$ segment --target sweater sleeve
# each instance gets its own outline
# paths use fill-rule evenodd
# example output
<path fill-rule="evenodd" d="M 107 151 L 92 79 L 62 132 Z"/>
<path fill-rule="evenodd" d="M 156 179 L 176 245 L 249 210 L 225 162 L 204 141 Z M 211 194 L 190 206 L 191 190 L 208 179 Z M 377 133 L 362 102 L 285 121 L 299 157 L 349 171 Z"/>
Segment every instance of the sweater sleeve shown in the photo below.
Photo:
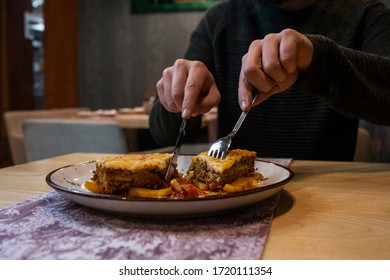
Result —
<path fill-rule="evenodd" d="M 340 46 L 330 39 L 317 35 L 308 35 L 314 46 L 314 54 L 311 66 L 302 76 L 296 85 L 301 88 L 321 97 L 336 110 L 348 116 L 365 120 L 382 125 L 390 125 L 390 61 L 389 57 L 376 55 L 354 50 Z"/>
<path fill-rule="evenodd" d="M 296 85 L 323 98 L 327 103 L 342 114 L 352 117 L 383 125 L 390 125 L 390 11 L 383 4 L 376 2 L 367 2 L 366 6 L 362 10 L 358 30 L 352 30 L 356 35 L 354 48 L 347 48 L 338 44 L 330 38 L 319 35 L 308 35 L 314 47 L 314 55 L 310 69 L 304 73 Z"/>

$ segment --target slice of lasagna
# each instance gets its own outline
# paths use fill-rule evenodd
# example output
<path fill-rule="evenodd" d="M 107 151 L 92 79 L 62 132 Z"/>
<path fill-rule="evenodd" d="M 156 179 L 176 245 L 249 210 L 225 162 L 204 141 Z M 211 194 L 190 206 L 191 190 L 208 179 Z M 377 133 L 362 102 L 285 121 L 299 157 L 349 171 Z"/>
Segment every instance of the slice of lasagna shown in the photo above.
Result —
<path fill-rule="evenodd" d="M 242 177 L 248 177 L 253 175 L 255 171 L 254 166 L 254 162 L 256 158 L 256 152 L 238 149 L 228 151 L 227 157 L 223 160 L 208 156 L 207 152 L 203 152 L 197 155 L 192 157 L 192 161 L 187 173 L 187 178 L 191 180 L 198 188 L 203 189 L 218 190 L 223 188 L 225 184 L 229 184 Z"/>
<path fill-rule="evenodd" d="M 101 158 L 96 161 L 96 169 L 91 180 L 94 181 L 99 189 L 99 193 L 106 194 L 119 194 L 133 196 L 153 197 L 159 194 L 167 195 L 167 192 L 152 192 L 155 190 L 165 190 L 169 192 L 171 188 L 165 185 L 165 176 L 172 154 L 158 153 L 152 154 L 131 154 L 116 156 L 110 156 Z M 174 175 L 175 177 L 177 174 L 177 170 Z"/>

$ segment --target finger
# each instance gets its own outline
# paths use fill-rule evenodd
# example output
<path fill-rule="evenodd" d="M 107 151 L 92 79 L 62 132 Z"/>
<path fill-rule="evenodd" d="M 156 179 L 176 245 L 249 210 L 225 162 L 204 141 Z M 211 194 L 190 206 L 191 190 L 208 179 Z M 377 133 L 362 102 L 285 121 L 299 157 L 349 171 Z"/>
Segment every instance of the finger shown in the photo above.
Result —
<path fill-rule="evenodd" d="M 200 97 L 201 91 L 203 87 L 204 79 L 205 79 L 203 65 L 199 62 L 193 62 L 190 67 L 184 89 L 185 95 L 184 93 L 182 112 L 182 117 L 186 119 L 187 118 L 197 115 L 196 104 Z"/>
<path fill-rule="evenodd" d="M 219 104 L 220 100 L 221 100 L 221 96 L 217 87 L 214 83 L 213 85 L 210 89 L 208 94 L 202 98 L 200 100 L 197 107 L 198 109 L 198 114 L 204 114 L 208 112 L 214 107 Z"/>
<path fill-rule="evenodd" d="M 283 82 L 277 84 L 277 89 L 274 88 L 272 91 L 274 93 L 276 93 L 284 91 L 291 87 L 296 81 L 297 80 L 299 75 L 299 71 L 295 71 L 293 72 L 288 74 L 286 78 Z M 276 91 L 277 90 L 279 91 Z"/>
<path fill-rule="evenodd" d="M 169 111 L 172 111 L 172 108 L 170 108 L 169 103 L 168 99 L 167 101 L 167 97 L 170 93 L 170 89 L 169 91 L 167 91 L 167 87 L 169 90 L 169 86 L 166 84 L 171 82 L 170 81 L 169 75 L 170 76 L 168 67 L 163 71 L 162 77 L 158 82 L 156 88 L 157 86 L 157 89 L 160 101 L 165 108 Z"/>
<path fill-rule="evenodd" d="M 262 57 L 261 55 L 262 63 L 262 68 L 265 74 L 273 80 L 277 82 L 281 82 L 285 79 L 287 74 L 285 70 L 282 66 L 279 57 L 279 49 L 281 37 L 279 34 L 269 34 L 263 39 L 262 48 Z"/>
<path fill-rule="evenodd" d="M 165 101 L 164 91 L 163 78 L 159 78 L 161 79 L 157 82 L 156 87 L 157 93 L 160 101 L 163 105 L 164 107 L 166 102 Z"/>
<path fill-rule="evenodd" d="M 184 93 L 182 116 L 184 118 L 188 118 L 191 116 L 195 116 L 199 114 L 206 109 L 199 107 L 201 99 L 207 98 L 213 85 L 215 85 L 214 79 L 211 74 L 202 62 L 193 62 L 190 68 L 188 73 L 188 77 L 185 86 L 185 95 Z"/>
<path fill-rule="evenodd" d="M 262 40 L 257 40 L 252 42 L 249 48 L 248 52 L 243 58 L 241 71 L 244 78 L 258 90 L 261 92 L 268 92 L 275 84 L 274 80 L 269 77 L 262 69 L 262 50 L 263 44 Z"/>
<path fill-rule="evenodd" d="M 303 34 L 297 44 L 297 57 L 296 59 L 297 63 L 297 67 L 300 71 L 304 71 L 308 69 L 312 62 L 314 49 L 312 42 L 305 36 Z"/>
<path fill-rule="evenodd" d="M 239 81 L 238 94 L 238 100 L 240 107 L 242 111 L 245 111 L 249 109 L 250 99 L 251 96 L 253 91 L 254 91 L 254 88 L 251 83 L 247 80 L 243 74 L 242 70 L 240 73 Z"/>
<path fill-rule="evenodd" d="M 296 62 L 297 58 L 297 40 L 296 42 L 297 37 L 292 34 L 292 30 L 285 30 L 281 32 L 282 39 L 280 43 L 279 51 L 280 63 L 287 73 L 291 73 L 297 70 L 297 66 Z"/>
<path fill-rule="evenodd" d="M 171 93 L 172 75 L 172 67 L 165 69 L 163 73 L 163 78 L 164 96 L 165 104 L 163 104 L 166 109 L 171 112 L 179 112 L 180 110 L 181 109 L 177 107 L 173 101 Z"/>
<path fill-rule="evenodd" d="M 174 65 L 172 78 L 171 89 L 171 96 L 172 100 L 176 107 L 182 109 L 182 105 L 184 97 L 185 91 L 185 87 L 188 75 L 187 65 L 184 60 L 177 60 Z"/>
<path fill-rule="evenodd" d="M 275 86 L 276 82 L 265 73 L 262 69 L 258 69 L 250 67 L 251 68 L 247 68 L 243 70 L 243 74 L 244 78 L 248 81 L 246 82 L 249 83 L 260 92 L 267 92 L 272 88 Z"/>
<path fill-rule="evenodd" d="M 262 67 L 262 60 L 260 59 L 262 55 L 262 48 L 263 44 L 262 40 L 254 40 L 250 45 L 247 53 L 243 56 L 242 61 L 243 69 L 252 67 L 257 69 L 261 69 Z"/>
<path fill-rule="evenodd" d="M 282 63 L 287 72 L 291 73 L 297 70 L 306 70 L 310 65 L 312 60 L 313 54 L 313 45 L 311 41 L 305 36 L 292 29 L 286 29 L 281 32 L 282 40 L 280 53 Z"/>

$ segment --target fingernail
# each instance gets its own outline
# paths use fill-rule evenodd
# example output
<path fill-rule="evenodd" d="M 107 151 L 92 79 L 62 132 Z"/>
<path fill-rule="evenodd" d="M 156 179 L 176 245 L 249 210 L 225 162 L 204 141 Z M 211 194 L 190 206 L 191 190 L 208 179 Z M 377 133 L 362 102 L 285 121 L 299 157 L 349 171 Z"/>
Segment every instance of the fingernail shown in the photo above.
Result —
<path fill-rule="evenodd" d="M 241 109 L 244 110 L 246 109 L 247 102 L 244 100 L 242 100 L 241 103 Z"/>
<path fill-rule="evenodd" d="M 189 117 L 189 110 L 186 108 L 184 108 L 182 112 L 182 118 L 184 118 L 185 119 Z"/>

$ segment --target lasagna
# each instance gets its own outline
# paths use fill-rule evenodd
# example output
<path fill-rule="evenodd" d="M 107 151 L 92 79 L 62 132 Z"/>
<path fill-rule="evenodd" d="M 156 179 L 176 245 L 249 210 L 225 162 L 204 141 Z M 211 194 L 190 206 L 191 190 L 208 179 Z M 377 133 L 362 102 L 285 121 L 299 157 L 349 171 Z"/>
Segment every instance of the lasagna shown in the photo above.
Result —
<path fill-rule="evenodd" d="M 206 189 L 214 191 L 221 190 L 226 184 L 230 184 L 240 178 L 253 176 L 255 172 L 254 165 L 256 157 L 256 152 L 238 149 L 228 151 L 227 157 L 223 160 L 208 156 L 206 151 L 192 157 L 192 160 L 186 176 L 200 189 Z"/>
<path fill-rule="evenodd" d="M 92 181 L 96 184 L 99 193 L 106 194 L 115 194 L 132 196 L 137 197 L 145 197 L 166 196 L 170 194 L 171 190 L 170 186 L 165 184 L 165 176 L 173 154 L 157 153 L 152 154 L 131 154 L 115 156 L 110 156 L 101 158 L 96 161 L 96 169 L 93 174 Z M 175 167 L 174 177 L 178 175 Z"/>

